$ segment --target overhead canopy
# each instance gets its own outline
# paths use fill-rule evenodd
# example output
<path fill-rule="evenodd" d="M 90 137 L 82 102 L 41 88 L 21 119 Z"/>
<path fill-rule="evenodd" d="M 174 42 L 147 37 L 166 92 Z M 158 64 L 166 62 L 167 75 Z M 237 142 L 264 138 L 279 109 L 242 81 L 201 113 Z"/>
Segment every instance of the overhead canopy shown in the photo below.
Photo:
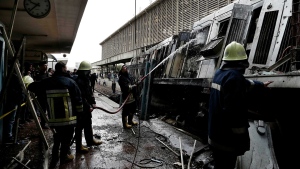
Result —
<path fill-rule="evenodd" d="M 40 51 L 46 53 L 70 53 L 72 47 L 75 40 L 78 28 L 85 8 L 88 0 L 50 0 L 51 6 L 51 10 L 48 16 L 44 18 L 38 19 L 31 17 L 24 9 L 23 4 L 23 0 L 19 0 L 17 10 L 14 21 L 12 19 L 14 8 L 15 0 L 1 0 L 0 5 L 0 20 L 5 26 L 8 35 L 9 37 L 10 31 L 10 24 L 14 23 L 12 28 L 11 40 L 16 41 L 20 41 L 25 35 L 26 39 L 26 51 L 29 50 Z"/>
<path fill-rule="evenodd" d="M 46 54 L 48 58 L 49 59 L 53 59 L 53 61 L 57 62 L 57 59 L 55 58 L 56 57 L 51 54 Z"/>

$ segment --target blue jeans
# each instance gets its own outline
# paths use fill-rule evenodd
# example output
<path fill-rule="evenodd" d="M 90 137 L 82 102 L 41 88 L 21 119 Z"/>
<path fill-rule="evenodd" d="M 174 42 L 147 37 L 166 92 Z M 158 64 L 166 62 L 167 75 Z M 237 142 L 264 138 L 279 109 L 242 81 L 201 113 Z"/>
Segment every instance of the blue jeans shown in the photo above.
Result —
<path fill-rule="evenodd" d="M 12 130 L 14 125 L 16 113 L 18 106 L 18 105 L 11 102 L 9 102 L 5 104 L 5 109 L 4 109 L 5 111 L 4 112 L 6 113 L 14 109 L 16 109 L 10 113 L 10 114 L 5 117 L 4 118 L 4 131 L 3 131 L 5 139 L 6 138 L 11 138 L 13 135 Z"/>

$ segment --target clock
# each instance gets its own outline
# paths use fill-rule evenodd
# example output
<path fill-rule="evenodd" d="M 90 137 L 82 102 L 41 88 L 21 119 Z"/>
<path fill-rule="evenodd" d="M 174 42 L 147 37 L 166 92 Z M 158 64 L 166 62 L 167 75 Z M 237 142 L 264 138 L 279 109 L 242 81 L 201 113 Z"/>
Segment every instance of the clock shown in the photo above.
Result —
<path fill-rule="evenodd" d="M 26 11 L 29 15 L 35 18 L 43 18 L 47 16 L 50 12 L 51 7 L 50 2 L 50 0 L 24 0 L 24 4 L 23 4 Z"/>

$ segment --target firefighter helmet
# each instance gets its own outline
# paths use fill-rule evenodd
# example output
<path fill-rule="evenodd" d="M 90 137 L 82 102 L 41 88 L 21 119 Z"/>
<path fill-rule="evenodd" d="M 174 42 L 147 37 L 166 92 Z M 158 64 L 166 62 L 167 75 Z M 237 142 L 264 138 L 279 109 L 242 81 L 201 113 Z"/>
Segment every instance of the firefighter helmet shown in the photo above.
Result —
<path fill-rule="evenodd" d="M 78 70 L 91 70 L 92 66 L 91 68 L 91 63 L 87 61 L 82 61 L 79 66 Z"/>
<path fill-rule="evenodd" d="M 34 81 L 31 76 L 28 75 L 23 77 L 23 81 L 26 87 L 28 87 L 29 84 L 33 82 L 34 82 Z"/>
<path fill-rule="evenodd" d="M 224 53 L 223 59 L 221 60 L 228 61 L 234 61 L 245 60 L 247 59 L 247 55 L 245 51 L 245 49 L 242 44 L 235 42 L 237 41 L 234 41 L 232 42 L 226 46 Z"/>

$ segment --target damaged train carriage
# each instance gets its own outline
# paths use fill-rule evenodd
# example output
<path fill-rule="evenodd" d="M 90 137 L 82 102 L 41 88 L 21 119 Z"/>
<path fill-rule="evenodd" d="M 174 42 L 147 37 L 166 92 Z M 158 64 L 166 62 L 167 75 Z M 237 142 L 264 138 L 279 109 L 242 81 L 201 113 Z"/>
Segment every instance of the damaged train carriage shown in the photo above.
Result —
<path fill-rule="evenodd" d="M 280 0 L 276 1 L 270 0 L 239 0 L 220 9 L 194 23 L 192 31 L 181 32 L 169 38 L 149 49 L 141 56 L 146 64 L 145 70 L 138 71 L 146 74 L 152 71 L 144 82 L 143 101 L 148 106 L 142 107 L 142 112 L 154 112 L 163 114 L 176 120 L 176 125 L 195 134 L 207 140 L 207 116 L 210 86 L 215 70 L 220 67 L 225 46 L 232 41 L 237 41 L 245 46 L 250 66 L 246 71 L 245 76 L 249 79 L 263 81 L 274 81 L 270 86 L 270 92 L 258 98 L 253 96 L 249 98 L 249 112 L 259 115 L 249 119 L 250 126 L 251 150 L 241 157 L 238 161 L 239 168 L 289 168 L 289 165 L 293 165 L 288 154 L 292 153 L 290 148 L 285 148 L 295 137 L 296 130 L 295 121 L 298 110 L 298 101 L 295 97 L 300 93 L 300 82 L 298 44 L 299 40 L 298 19 L 299 0 Z M 145 96 L 149 96 L 147 100 Z"/>

